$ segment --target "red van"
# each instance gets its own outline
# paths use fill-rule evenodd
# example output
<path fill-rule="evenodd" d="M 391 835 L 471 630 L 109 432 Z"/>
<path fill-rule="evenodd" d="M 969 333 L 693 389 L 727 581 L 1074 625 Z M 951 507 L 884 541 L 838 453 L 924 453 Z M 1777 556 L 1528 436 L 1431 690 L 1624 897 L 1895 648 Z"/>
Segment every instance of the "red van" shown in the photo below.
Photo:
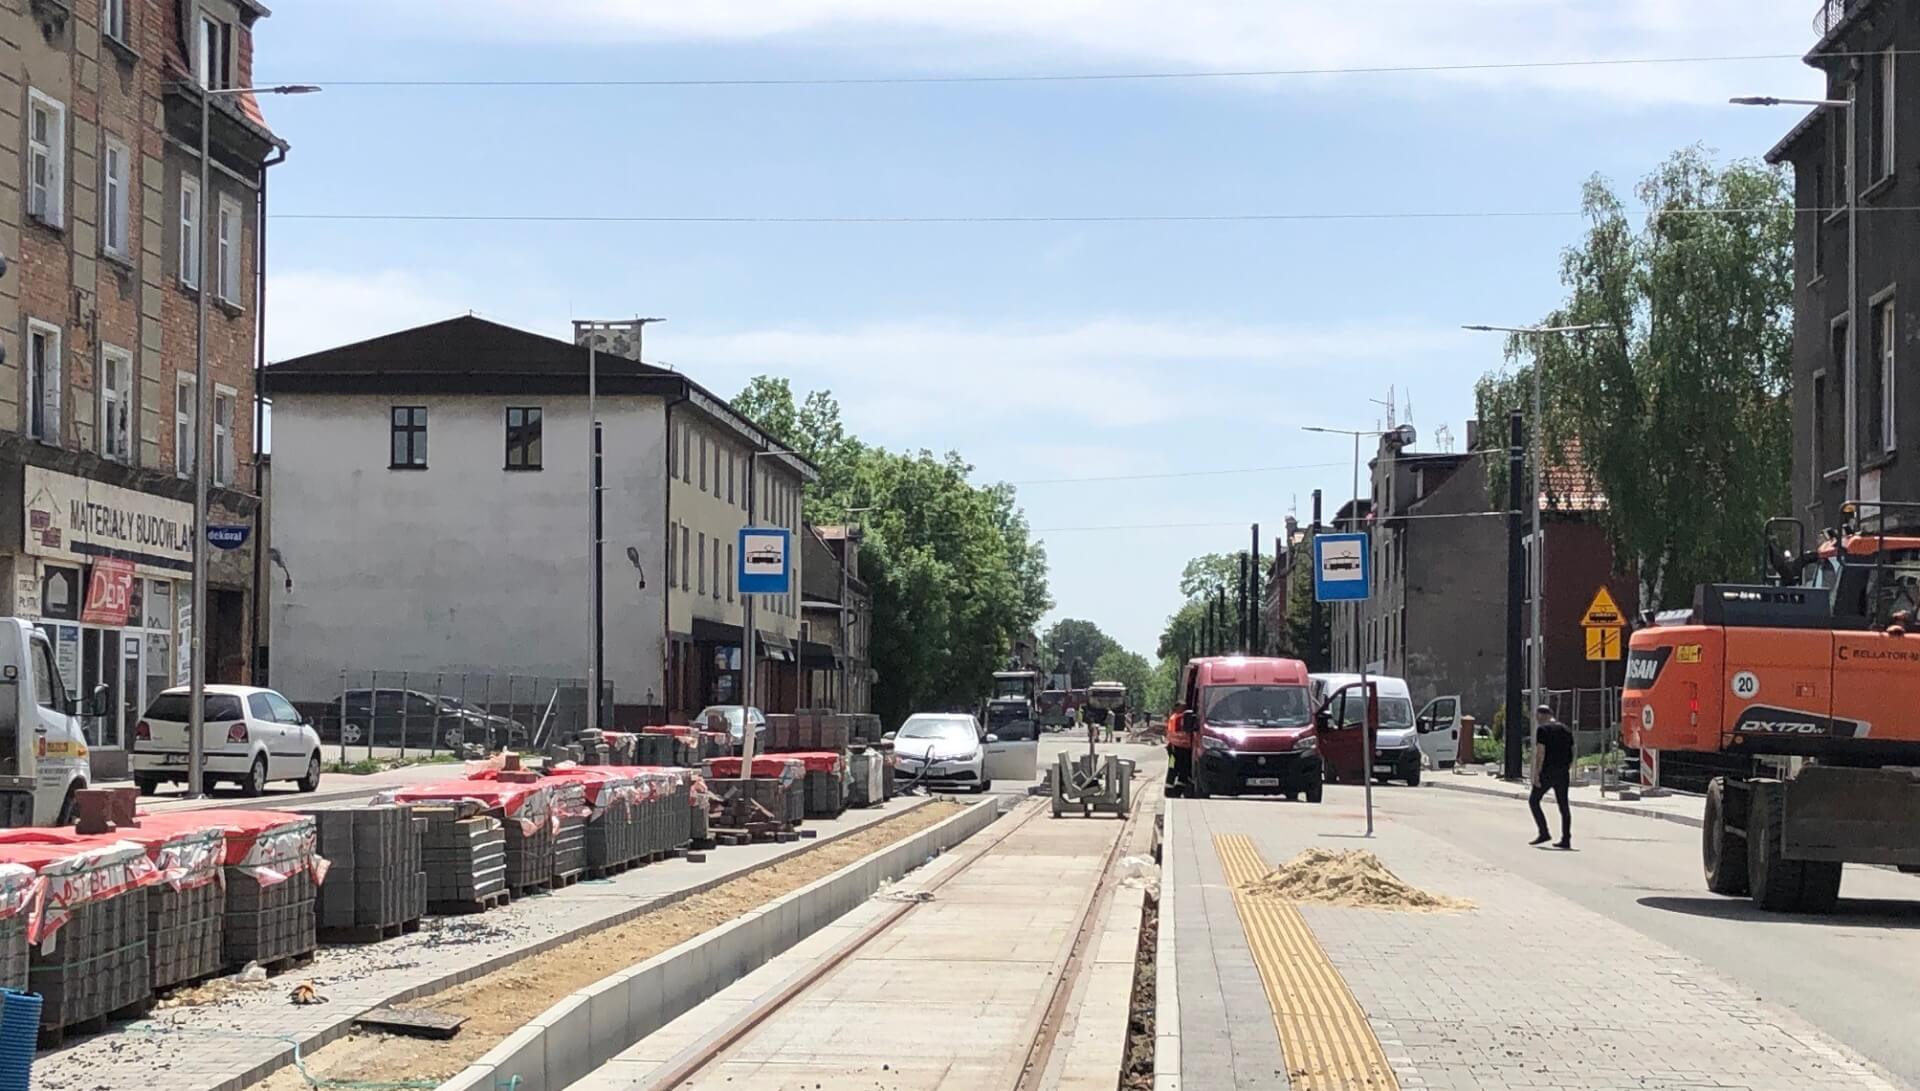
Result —
<path fill-rule="evenodd" d="M 1274 794 L 1320 803 L 1323 791 L 1323 773 L 1306 666 L 1298 660 L 1233 656 L 1193 659 L 1183 668 L 1176 709 L 1168 730 L 1169 783 L 1198 799 L 1213 795 Z"/>

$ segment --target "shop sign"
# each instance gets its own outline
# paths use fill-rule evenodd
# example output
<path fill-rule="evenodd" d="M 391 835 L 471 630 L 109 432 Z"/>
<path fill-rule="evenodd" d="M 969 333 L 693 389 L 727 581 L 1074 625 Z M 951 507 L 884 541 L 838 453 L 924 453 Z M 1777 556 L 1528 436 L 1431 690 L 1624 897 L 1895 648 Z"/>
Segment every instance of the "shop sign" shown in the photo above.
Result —
<path fill-rule="evenodd" d="M 131 605 L 132 586 L 135 578 L 134 564 L 118 558 L 101 557 L 94 561 L 81 616 L 82 623 L 87 624 L 120 627 L 127 624 Z"/>
<path fill-rule="evenodd" d="M 38 619 L 41 613 L 40 593 L 38 577 L 31 570 L 23 574 L 17 574 L 14 595 L 13 612 L 15 616 L 28 620 Z"/>
<path fill-rule="evenodd" d="M 125 556 L 143 565 L 186 571 L 191 568 L 194 542 L 192 505 L 184 502 L 28 465 L 23 472 L 24 551 L 35 556 L 87 561 L 100 556 Z"/>

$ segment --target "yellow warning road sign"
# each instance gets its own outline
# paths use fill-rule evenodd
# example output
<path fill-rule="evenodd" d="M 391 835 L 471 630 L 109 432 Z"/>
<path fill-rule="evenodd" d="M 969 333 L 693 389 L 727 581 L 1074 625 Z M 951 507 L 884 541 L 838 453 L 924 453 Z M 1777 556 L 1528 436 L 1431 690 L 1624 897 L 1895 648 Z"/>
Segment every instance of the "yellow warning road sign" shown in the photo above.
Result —
<path fill-rule="evenodd" d="M 1586 660 L 1599 662 L 1616 661 L 1621 658 L 1622 646 L 1622 629 L 1618 627 L 1593 626 L 1585 628 Z"/>
<path fill-rule="evenodd" d="M 1597 591 L 1586 611 L 1581 622 L 1582 626 L 1587 628 L 1606 627 L 1618 628 L 1625 624 L 1625 620 L 1615 600 L 1603 584 Z"/>

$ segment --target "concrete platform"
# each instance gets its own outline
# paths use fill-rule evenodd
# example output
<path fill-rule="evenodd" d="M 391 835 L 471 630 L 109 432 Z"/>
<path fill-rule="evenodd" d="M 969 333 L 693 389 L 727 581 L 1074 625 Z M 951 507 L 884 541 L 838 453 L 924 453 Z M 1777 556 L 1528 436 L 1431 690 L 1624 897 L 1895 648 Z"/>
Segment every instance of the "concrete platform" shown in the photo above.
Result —
<path fill-rule="evenodd" d="M 930 902 L 921 903 L 680 1086 L 691 1091 L 736 1091 L 817 1086 L 825 1091 L 969 1091 L 1012 1087 L 1049 1005 L 1086 910 L 1100 890 L 1107 854 L 1124 830 L 1136 837 L 1125 848 L 1150 851 L 1152 810 L 1130 827 L 1111 818 L 1050 818 L 1044 800 L 1031 800 L 1001 823 L 1026 820 L 970 865 L 962 859 L 969 846 L 938 860 L 629 1049 L 574 1087 L 576 1091 L 626 1091 L 646 1083 L 807 975 L 855 936 L 952 871 Z M 1103 903 L 1042 1086 L 1051 1089 L 1115 1087 L 1124 1049 L 1135 942 L 1146 883 L 1131 883 Z M 1143 773 L 1142 806 L 1157 798 L 1157 777 Z"/>
<path fill-rule="evenodd" d="M 1161 1052 L 1171 1051 L 1156 1086 L 1216 1089 L 1360 1086 L 1323 1078 L 1325 1057 L 1281 1044 L 1315 1018 L 1341 1022 L 1340 998 L 1352 1004 L 1389 1071 L 1364 1085 L 1373 1088 L 1572 1088 L 1659 1091 L 1712 1087 L 1890 1090 L 1898 1082 L 1785 1007 L 1765 1001 L 1701 962 L 1450 844 L 1444 832 L 1384 817 L 1374 838 L 1365 838 L 1359 788 L 1330 788 L 1322 806 L 1255 800 L 1171 801 L 1161 931 L 1177 990 L 1161 990 Z M 1396 874 L 1419 888 L 1473 902 L 1473 909 L 1424 913 L 1279 902 L 1308 931 L 1288 947 L 1248 922 L 1228 876 L 1279 865 L 1308 847 L 1371 850 Z"/>

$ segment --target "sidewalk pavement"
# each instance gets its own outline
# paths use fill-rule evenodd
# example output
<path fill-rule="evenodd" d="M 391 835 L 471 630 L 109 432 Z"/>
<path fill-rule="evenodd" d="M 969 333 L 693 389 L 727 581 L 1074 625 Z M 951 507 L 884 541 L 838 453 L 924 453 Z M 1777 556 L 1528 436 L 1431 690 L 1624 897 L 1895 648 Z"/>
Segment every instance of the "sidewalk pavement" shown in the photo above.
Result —
<path fill-rule="evenodd" d="M 1893 1091 L 1900 1085 L 1796 1014 L 1716 974 L 1708 966 L 1602 915 L 1455 848 L 1447 839 L 1399 822 L 1388 823 L 1371 839 L 1356 838 L 1354 799 L 1330 794 L 1323 807 L 1287 807 L 1279 821 L 1266 801 L 1173 801 L 1175 918 L 1183 1083 L 1191 1088 L 1305 1086 L 1283 1074 L 1311 1072 L 1315 1058 L 1283 1057 L 1272 1012 L 1299 1013 L 1300 993 L 1284 987 L 1277 1000 L 1264 982 L 1225 883 L 1218 835 L 1248 837 L 1270 868 L 1309 848 L 1370 850 L 1404 880 L 1430 892 L 1472 900 L 1472 909 L 1426 913 L 1302 904 L 1296 908 L 1370 1027 L 1399 1088 L 1427 1091 L 1575 1088 L 1597 1091 L 1674 1091 L 1715 1088 Z"/>
<path fill-rule="evenodd" d="M 1570 806 L 1671 821 L 1696 828 L 1703 826 L 1704 798 L 1698 795 L 1671 793 L 1632 800 L 1622 800 L 1618 791 L 1600 792 L 1597 786 L 1576 784 L 1569 793 Z M 1423 786 L 1502 797 L 1523 801 L 1529 796 L 1530 788 L 1526 781 L 1514 782 L 1506 781 L 1491 773 L 1472 770 L 1456 770 L 1448 772 L 1429 772 L 1422 780 Z M 1552 801 L 1550 796 L 1544 805 L 1551 811 Z"/>
<path fill-rule="evenodd" d="M 237 990 L 198 1006 L 159 1009 L 152 1017 L 89 1038 L 36 1060 L 34 1086 L 45 1091 L 76 1091 L 163 1086 L 169 1091 L 234 1091 L 291 1062 L 296 1048 L 312 1050 L 347 1031 L 354 1017 L 381 1004 L 402 1002 L 473 978 L 589 931 L 611 926 L 928 802 L 925 797 L 895 799 L 880 807 L 847 811 L 839 820 L 809 820 L 818 839 L 724 848 L 710 853 L 703 865 L 675 859 L 635 869 L 608 880 L 587 880 L 551 894 L 515 900 L 502 909 L 469 916 L 427 918 L 419 931 L 370 945 L 321 947 L 310 966 L 271 980 L 260 990 Z M 286 997 L 289 986 L 309 980 L 329 1002 L 319 1006 L 292 1006 Z"/>
<path fill-rule="evenodd" d="M 170 786 L 163 794 L 141 797 L 141 809 L 152 814 L 203 809 L 260 809 L 264 808 L 309 809 L 319 807 L 330 809 L 344 801 L 359 803 L 389 788 L 461 778 L 463 764 L 441 762 L 406 766 L 363 775 L 323 773 L 319 789 L 312 793 L 301 793 L 290 783 L 272 783 L 264 796 L 248 798 L 231 789 L 223 789 L 216 795 L 188 801 L 179 786 Z M 100 782 L 96 787 L 133 787 L 132 780 Z"/>

